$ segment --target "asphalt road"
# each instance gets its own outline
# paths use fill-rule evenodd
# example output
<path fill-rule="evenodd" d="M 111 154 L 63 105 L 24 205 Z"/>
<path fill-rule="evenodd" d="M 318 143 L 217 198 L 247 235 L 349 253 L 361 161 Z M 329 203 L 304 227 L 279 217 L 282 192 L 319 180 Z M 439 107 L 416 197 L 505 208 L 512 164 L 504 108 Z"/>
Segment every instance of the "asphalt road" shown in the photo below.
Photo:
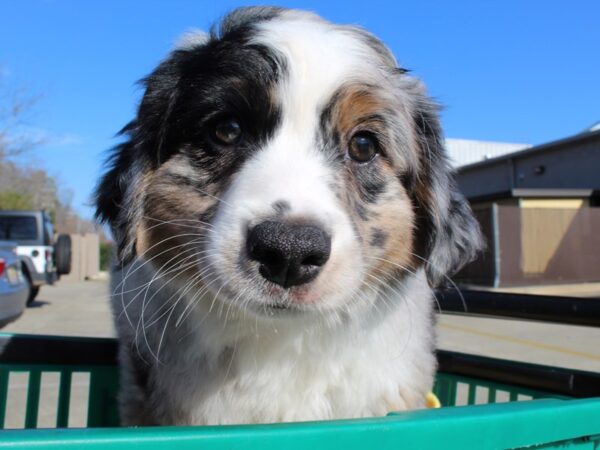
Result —
<path fill-rule="evenodd" d="M 443 349 L 526 362 L 600 372 L 600 328 L 546 323 L 512 319 L 502 319 L 454 315 L 440 315 L 438 325 L 438 346 Z"/>
<path fill-rule="evenodd" d="M 108 300 L 108 283 L 104 281 L 85 281 L 83 282 L 59 282 L 52 286 L 43 286 L 35 301 L 25 311 L 19 319 L 3 328 L 2 332 L 78 336 L 90 336 L 109 337 L 114 336 L 114 329 L 112 323 L 112 317 Z"/>

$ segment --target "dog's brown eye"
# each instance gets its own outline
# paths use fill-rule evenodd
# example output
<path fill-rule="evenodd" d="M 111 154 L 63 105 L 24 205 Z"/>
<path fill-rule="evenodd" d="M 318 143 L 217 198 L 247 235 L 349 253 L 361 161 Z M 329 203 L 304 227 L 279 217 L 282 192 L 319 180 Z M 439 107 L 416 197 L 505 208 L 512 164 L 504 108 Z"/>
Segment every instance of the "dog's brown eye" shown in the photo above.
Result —
<path fill-rule="evenodd" d="M 240 123 L 236 119 L 232 117 L 228 117 L 220 120 L 217 122 L 215 124 L 212 131 L 213 138 L 219 143 L 225 145 L 232 145 L 236 143 L 240 138 L 242 133 L 242 129 Z"/>
<path fill-rule="evenodd" d="M 354 160 L 362 163 L 367 162 L 374 158 L 379 151 L 379 146 L 375 137 L 368 133 L 361 132 L 356 134 L 351 138 L 348 149 L 348 155 Z"/>

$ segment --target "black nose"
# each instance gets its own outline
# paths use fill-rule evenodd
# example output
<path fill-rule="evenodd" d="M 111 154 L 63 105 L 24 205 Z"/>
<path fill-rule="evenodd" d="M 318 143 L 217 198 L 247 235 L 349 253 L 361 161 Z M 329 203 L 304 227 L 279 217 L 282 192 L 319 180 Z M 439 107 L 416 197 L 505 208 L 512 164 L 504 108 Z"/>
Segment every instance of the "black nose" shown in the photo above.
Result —
<path fill-rule="evenodd" d="M 328 259 L 331 251 L 331 240 L 327 233 L 317 226 L 309 225 L 290 224 L 277 221 L 265 221 L 255 226 L 250 232 L 247 239 L 247 249 L 250 258 L 260 263 L 259 271 L 264 278 L 286 288 L 306 283 L 314 279 Z"/>

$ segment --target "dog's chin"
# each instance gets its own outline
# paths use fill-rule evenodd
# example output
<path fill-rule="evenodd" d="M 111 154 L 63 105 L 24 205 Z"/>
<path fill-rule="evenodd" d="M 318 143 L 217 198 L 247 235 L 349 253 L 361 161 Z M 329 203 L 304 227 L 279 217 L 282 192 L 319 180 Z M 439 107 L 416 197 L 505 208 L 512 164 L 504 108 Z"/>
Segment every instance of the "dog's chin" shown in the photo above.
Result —
<path fill-rule="evenodd" d="M 313 283 L 285 288 L 270 282 L 265 282 L 261 287 L 256 286 L 238 291 L 234 288 L 222 288 L 217 297 L 226 305 L 226 309 L 236 310 L 238 317 L 255 317 L 269 319 L 290 318 L 315 314 L 323 314 L 332 309 L 326 298 Z"/>

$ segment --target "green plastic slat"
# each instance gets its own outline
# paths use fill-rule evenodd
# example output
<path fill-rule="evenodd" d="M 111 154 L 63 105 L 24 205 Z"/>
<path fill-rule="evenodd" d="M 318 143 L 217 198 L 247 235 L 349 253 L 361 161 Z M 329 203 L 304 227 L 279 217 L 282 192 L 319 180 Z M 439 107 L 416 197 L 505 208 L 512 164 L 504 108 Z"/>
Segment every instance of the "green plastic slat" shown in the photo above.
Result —
<path fill-rule="evenodd" d="M 26 407 L 25 428 L 36 428 L 37 424 L 40 394 L 41 372 L 42 371 L 33 369 L 29 374 L 29 378 Z"/>
<path fill-rule="evenodd" d="M 447 396 L 447 403 L 444 404 L 447 406 L 454 406 L 456 403 L 457 380 L 451 380 L 449 383 L 448 387 Z"/>
<path fill-rule="evenodd" d="M 443 384 L 444 388 L 443 395 L 443 401 L 441 401 L 443 406 L 454 406 L 454 389 L 456 382 L 453 376 L 448 376 L 445 380 Z"/>
<path fill-rule="evenodd" d="M 468 405 L 474 405 L 475 403 L 476 388 L 477 386 L 475 384 L 471 383 L 469 384 L 468 399 L 467 401 Z"/>
<path fill-rule="evenodd" d="M 60 428 L 66 427 L 68 426 L 69 412 L 71 388 L 72 372 L 68 370 L 63 370 L 60 374 L 59 393 L 57 411 L 57 417 L 56 426 Z"/>
<path fill-rule="evenodd" d="M 88 410 L 88 427 L 98 427 L 115 426 L 119 424 L 116 401 L 116 394 L 118 387 L 118 377 L 117 372 L 114 367 L 99 366 L 90 371 L 90 384 Z"/>
<path fill-rule="evenodd" d="M 449 379 L 445 378 L 438 377 L 434 388 L 434 392 L 437 396 L 443 406 L 447 406 L 448 402 L 447 391 L 448 393 Z"/>
<path fill-rule="evenodd" d="M 88 416 L 87 427 L 99 427 L 103 425 L 102 418 L 102 380 L 97 371 L 92 371 L 90 374 L 90 378 L 88 410 Z"/>
<path fill-rule="evenodd" d="M 490 387 L 488 391 L 488 395 L 487 399 L 488 403 L 495 403 L 496 401 L 496 388 Z"/>
<path fill-rule="evenodd" d="M 7 402 L 8 390 L 9 370 L 2 368 L 0 368 L 0 428 L 4 429 L 6 412 Z"/>

